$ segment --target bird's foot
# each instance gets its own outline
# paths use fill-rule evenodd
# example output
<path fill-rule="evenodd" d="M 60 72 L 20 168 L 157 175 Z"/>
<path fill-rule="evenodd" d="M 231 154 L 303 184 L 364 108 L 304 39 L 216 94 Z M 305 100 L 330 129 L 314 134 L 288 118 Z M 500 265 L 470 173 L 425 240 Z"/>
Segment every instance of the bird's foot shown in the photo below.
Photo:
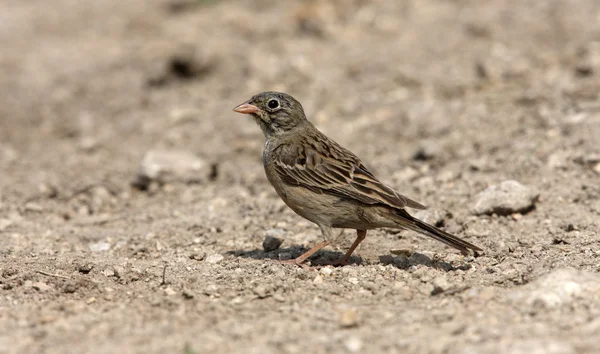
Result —
<path fill-rule="evenodd" d="M 302 257 L 298 257 L 298 258 L 286 260 L 281 260 L 277 261 L 278 263 L 286 265 L 288 264 L 291 265 L 295 265 L 303 269 L 308 270 L 315 270 L 315 267 L 313 267 L 308 264 L 306 264 L 304 259 L 299 259 Z"/>

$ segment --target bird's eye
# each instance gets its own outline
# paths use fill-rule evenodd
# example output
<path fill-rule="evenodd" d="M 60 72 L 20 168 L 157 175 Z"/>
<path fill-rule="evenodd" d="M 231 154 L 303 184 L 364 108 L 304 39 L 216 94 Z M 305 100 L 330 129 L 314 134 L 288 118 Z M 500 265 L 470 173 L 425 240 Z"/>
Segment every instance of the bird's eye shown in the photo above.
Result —
<path fill-rule="evenodd" d="M 275 99 L 270 99 L 267 104 L 268 108 L 273 109 L 279 108 L 279 101 Z"/>

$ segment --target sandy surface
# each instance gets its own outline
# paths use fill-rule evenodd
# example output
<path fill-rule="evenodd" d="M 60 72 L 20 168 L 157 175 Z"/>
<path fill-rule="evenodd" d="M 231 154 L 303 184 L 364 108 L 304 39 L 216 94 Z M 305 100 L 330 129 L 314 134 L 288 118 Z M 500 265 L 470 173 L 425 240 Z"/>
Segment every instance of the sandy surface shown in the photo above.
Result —
<path fill-rule="evenodd" d="M 381 352 L 394 353 L 598 353 L 600 331 L 600 2 L 594 0 L 508 1 L 330 1 L 315 2 L 154 0 L 150 1 L 5 0 L 0 3 L 0 353 L 199 353 L 210 352 L 269 353 Z M 274 259 L 295 256 L 321 239 L 318 228 L 286 208 L 265 179 L 261 161 L 263 135 L 253 121 L 230 110 L 254 94 L 266 90 L 287 91 L 302 102 L 309 118 L 324 132 L 359 155 L 385 183 L 432 208 L 421 216 L 486 249 L 483 257 L 465 257 L 439 243 L 410 232 L 387 230 L 370 231 L 350 266 L 312 271 L 277 263 Z M 198 157 L 191 176 L 172 178 L 141 190 L 130 186 L 147 151 L 183 151 Z M 512 179 L 540 193 L 533 209 L 503 216 L 472 213 L 480 191 Z M 349 229 L 336 245 L 317 255 L 315 262 L 341 255 L 355 237 Z M 267 234 L 285 240 L 278 251 L 263 252 L 262 242 Z"/>

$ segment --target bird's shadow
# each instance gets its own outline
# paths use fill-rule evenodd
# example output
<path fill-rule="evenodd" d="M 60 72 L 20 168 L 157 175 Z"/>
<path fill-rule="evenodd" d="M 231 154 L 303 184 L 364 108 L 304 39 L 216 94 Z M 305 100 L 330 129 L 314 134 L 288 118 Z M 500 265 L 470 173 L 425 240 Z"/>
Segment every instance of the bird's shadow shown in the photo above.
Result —
<path fill-rule="evenodd" d="M 296 258 L 308 251 L 308 248 L 298 245 L 285 248 L 281 248 L 271 251 L 265 251 L 261 249 L 245 250 L 233 250 L 225 253 L 238 257 L 260 260 L 270 259 L 273 260 L 286 260 Z M 343 257 L 344 253 L 336 251 L 320 250 L 309 258 L 311 265 L 317 266 L 324 265 L 332 265 Z M 360 256 L 352 256 L 347 264 L 362 264 L 363 260 Z"/>
<path fill-rule="evenodd" d="M 456 266 L 450 263 L 440 260 L 433 259 L 425 254 L 415 252 L 409 255 L 387 255 L 379 256 L 379 262 L 373 262 L 365 261 L 361 256 L 352 256 L 347 264 L 355 264 L 359 265 L 366 264 L 374 264 L 391 265 L 399 269 L 407 270 L 412 267 L 420 265 L 447 272 L 457 270 L 468 270 L 472 265 L 464 263 Z M 305 253 L 308 249 L 299 245 L 295 245 L 287 248 L 281 248 L 271 251 L 265 251 L 261 249 L 245 250 L 236 250 L 228 251 L 227 254 L 239 257 L 260 260 L 270 259 L 271 260 L 278 260 L 293 259 Z M 312 265 L 316 266 L 333 264 L 343 257 L 343 253 L 336 251 L 320 250 L 311 257 L 309 259 Z"/>

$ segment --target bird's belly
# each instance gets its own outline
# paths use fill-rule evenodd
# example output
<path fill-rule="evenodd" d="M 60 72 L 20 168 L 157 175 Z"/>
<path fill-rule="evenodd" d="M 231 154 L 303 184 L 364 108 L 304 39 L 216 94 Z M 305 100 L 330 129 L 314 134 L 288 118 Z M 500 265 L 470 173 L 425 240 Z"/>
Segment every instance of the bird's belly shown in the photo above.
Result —
<path fill-rule="evenodd" d="M 340 228 L 369 229 L 375 227 L 370 219 L 367 206 L 346 200 L 339 197 L 327 194 L 318 194 L 302 187 L 288 187 L 278 192 L 281 197 L 288 206 L 299 215 L 315 223 Z"/>

